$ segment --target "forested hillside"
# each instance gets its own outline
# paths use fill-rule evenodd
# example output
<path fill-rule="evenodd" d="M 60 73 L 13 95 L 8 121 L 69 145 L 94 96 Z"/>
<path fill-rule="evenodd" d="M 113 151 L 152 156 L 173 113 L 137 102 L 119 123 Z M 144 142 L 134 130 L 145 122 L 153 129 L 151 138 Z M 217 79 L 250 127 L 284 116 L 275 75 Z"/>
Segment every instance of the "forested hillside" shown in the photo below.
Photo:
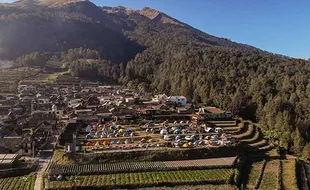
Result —
<path fill-rule="evenodd" d="M 40 1 L 30 3 L 23 0 L 17 4 L 0 6 L 0 58 L 15 60 L 18 65 L 25 66 L 39 66 L 43 68 L 52 63 L 62 65 L 70 71 L 72 75 L 111 82 L 117 82 L 144 90 L 173 95 L 184 95 L 194 102 L 203 102 L 232 111 L 237 115 L 259 121 L 270 142 L 278 145 L 283 150 L 306 156 L 309 151 L 310 129 L 309 125 L 310 119 L 310 86 L 309 61 L 290 58 L 265 52 L 252 46 L 236 43 L 228 39 L 216 37 L 195 29 L 161 12 L 148 8 L 138 11 L 123 7 L 98 7 L 90 2 L 54 1 L 50 5 Z"/>

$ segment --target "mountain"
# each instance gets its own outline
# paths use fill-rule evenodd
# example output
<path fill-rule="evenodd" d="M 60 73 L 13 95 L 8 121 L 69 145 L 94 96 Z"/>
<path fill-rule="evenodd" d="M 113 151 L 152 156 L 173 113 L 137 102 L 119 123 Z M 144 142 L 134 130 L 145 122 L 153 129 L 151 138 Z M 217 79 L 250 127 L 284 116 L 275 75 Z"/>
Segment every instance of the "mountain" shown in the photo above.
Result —
<path fill-rule="evenodd" d="M 128 61 L 133 58 L 135 54 L 139 53 L 143 50 L 142 46 L 148 45 L 132 32 L 143 22 L 143 27 L 147 27 L 155 33 L 163 26 L 167 35 L 177 35 L 176 37 L 192 40 L 205 46 L 221 46 L 242 49 L 257 50 L 257 49 L 246 45 L 234 43 L 227 39 L 219 38 L 206 34 L 160 12 L 147 7 L 142 10 L 135 10 L 119 7 L 115 8 L 99 7 L 88 1 L 72 0 L 20 0 L 10 4 L 1 4 L 0 9 L 2 16 L 0 20 L 0 41 L 1 49 L 0 56 L 9 59 L 14 59 L 23 54 L 38 51 L 53 51 L 62 50 L 80 47 L 86 47 L 99 50 L 105 58 L 115 61 Z M 75 40 L 77 36 L 83 36 L 84 39 Z M 123 35 L 127 32 L 133 35 Z M 133 37 L 129 41 L 128 37 Z M 136 40 L 140 44 L 135 44 Z M 71 35 L 74 31 L 75 35 Z M 25 20 L 27 24 L 23 23 Z"/>
<path fill-rule="evenodd" d="M 173 95 L 185 95 L 191 101 L 217 106 L 227 110 L 231 110 L 234 114 L 249 119 L 259 121 L 262 128 L 272 143 L 279 146 L 281 150 L 302 154 L 303 148 L 310 140 L 310 107 L 310 68 L 309 61 L 281 56 L 264 51 L 249 45 L 237 43 L 225 38 L 217 37 L 196 29 L 166 14 L 148 7 L 141 10 L 135 10 L 121 6 L 117 7 L 99 7 L 89 1 L 55 0 L 22 0 L 11 4 L 0 4 L 0 55 L 2 59 L 16 60 L 16 64 L 23 66 L 39 66 L 46 69 L 55 63 L 65 66 L 72 75 L 110 82 L 116 82 L 145 91 L 151 91 Z"/>

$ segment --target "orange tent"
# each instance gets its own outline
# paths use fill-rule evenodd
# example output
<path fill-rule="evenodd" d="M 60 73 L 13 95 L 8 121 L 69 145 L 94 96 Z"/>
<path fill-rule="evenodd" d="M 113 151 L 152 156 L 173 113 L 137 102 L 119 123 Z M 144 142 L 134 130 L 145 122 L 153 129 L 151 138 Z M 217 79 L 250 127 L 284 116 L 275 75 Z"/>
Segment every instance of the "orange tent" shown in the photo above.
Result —
<path fill-rule="evenodd" d="M 109 144 L 109 142 L 108 141 L 104 141 L 103 144 L 103 145 L 108 146 Z"/>

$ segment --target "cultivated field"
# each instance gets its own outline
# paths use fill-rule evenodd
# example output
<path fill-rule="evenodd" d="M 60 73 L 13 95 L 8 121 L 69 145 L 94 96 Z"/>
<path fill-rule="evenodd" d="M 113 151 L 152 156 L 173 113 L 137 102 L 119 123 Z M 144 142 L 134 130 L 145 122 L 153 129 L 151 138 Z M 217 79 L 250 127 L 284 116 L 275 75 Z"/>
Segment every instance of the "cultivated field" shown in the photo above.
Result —
<path fill-rule="evenodd" d="M 146 187 L 161 186 L 195 184 L 228 184 L 231 180 L 233 176 L 233 169 L 210 169 L 208 170 L 198 170 L 176 171 L 154 172 L 127 173 L 100 175 L 77 176 L 76 183 L 69 181 L 52 181 L 48 183 L 48 189 L 72 189 L 73 186 L 76 186 L 80 189 L 101 188 L 108 189 L 113 187 L 114 188 Z M 67 180 L 71 179 L 69 177 Z"/>
<path fill-rule="evenodd" d="M 278 189 L 278 176 L 280 160 L 271 160 L 273 161 L 268 161 L 265 168 L 263 175 L 263 176 L 259 189 L 268 190 L 273 190 Z"/>
<path fill-rule="evenodd" d="M 294 190 L 298 189 L 297 183 L 296 172 L 296 161 L 294 160 L 283 160 L 282 163 L 282 178 L 283 188 L 289 190 Z"/>
<path fill-rule="evenodd" d="M 35 181 L 35 174 L 30 174 L 26 176 L 13 177 L 5 178 L 1 178 L 0 181 L 0 189 L 3 190 L 32 190 L 34 189 Z"/>
<path fill-rule="evenodd" d="M 259 179 L 260 174 L 262 170 L 264 161 L 259 161 L 257 162 L 252 163 L 251 161 L 251 166 L 249 166 L 250 172 L 248 176 L 247 187 L 249 189 L 254 189 L 255 186 Z"/>
<path fill-rule="evenodd" d="M 159 187 L 145 188 L 141 188 L 137 190 L 233 190 L 238 189 L 235 186 L 231 185 L 198 185 L 194 186 L 185 186 L 167 187 Z"/>
<path fill-rule="evenodd" d="M 0 92 L 2 94 L 9 94 L 13 93 L 13 94 L 17 93 L 17 90 L 18 82 L 25 79 L 30 79 L 36 76 L 40 73 L 40 70 L 38 69 L 26 68 L 17 68 L 13 69 L 1 69 L 0 72 L 0 87 L 1 85 Z"/>
<path fill-rule="evenodd" d="M 236 157 L 228 157 L 224 158 L 208 159 L 190 160 L 174 161 L 150 162 L 130 162 L 110 163 L 102 164 L 80 165 L 64 165 L 52 164 L 50 168 L 49 173 L 51 175 L 57 174 L 70 175 L 80 174 L 84 175 L 95 174 L 101 174 L 120 173 L 129 172 L 152 171 L 157 171 L 178 170 L 193 169 L 220 168 L 230 168 L 235 164 Z"/>

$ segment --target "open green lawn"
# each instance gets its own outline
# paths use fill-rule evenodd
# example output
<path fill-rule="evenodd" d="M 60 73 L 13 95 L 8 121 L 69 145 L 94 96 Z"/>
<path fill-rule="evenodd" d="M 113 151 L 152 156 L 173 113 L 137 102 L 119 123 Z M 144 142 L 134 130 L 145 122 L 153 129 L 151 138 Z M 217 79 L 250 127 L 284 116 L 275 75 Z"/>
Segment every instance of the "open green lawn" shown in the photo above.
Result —
<path fill-rule="evenodd" d="M 279 168 L 280 160 L 271 160 L 273 161 L 268 161 L 265 168 L 262 180 L 259 189 L 266 190 L 276 190 L 278 187 L 278 172 Z"/>
<path fill-rule="evenodd" d="M 85 188 L 85 189 L 93 187 L 100 188 L 108 188 L 115 187 L 119 188 L 136 187 L 144 187 L 163 186 L 167 185 L 188 184 L 228 184 L 233 174 L 233 170 L 229 169 L 211 169 L 207 170 L 196 170 L 176 171 L 154 172 L 125 173 L 113 174 L 101 175 L 77 176 L 78 183 L 75 185 L 80 188 Z M 48 183 L 48 189 L 57 189 L 61 188 L 66 189 L 71 189 L 74 184 L 69 181 L 52 181 Z"/>

